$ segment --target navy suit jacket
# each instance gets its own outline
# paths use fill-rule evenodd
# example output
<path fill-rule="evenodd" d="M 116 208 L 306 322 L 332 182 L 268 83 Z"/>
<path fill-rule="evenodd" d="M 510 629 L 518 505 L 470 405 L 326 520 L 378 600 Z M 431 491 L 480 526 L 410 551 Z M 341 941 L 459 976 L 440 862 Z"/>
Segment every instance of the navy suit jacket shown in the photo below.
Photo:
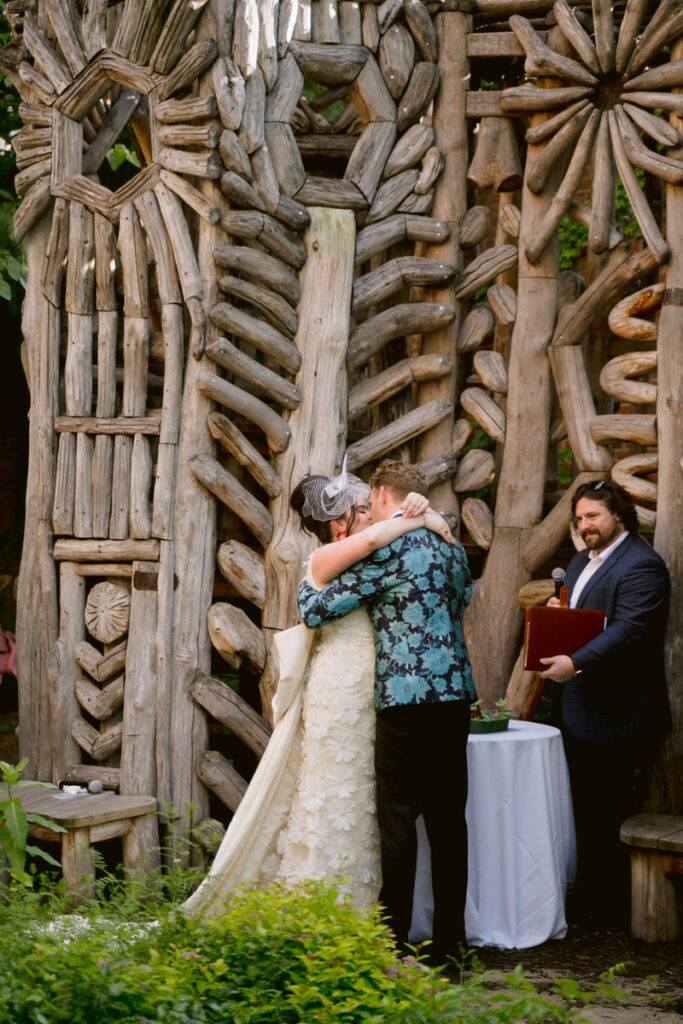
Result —
<path fill-rule="evenodd" d="M 561 724 L 568 734 L 580 740 L 641 739 L 659 741 L 668 726 L 668 708 L 664 670 L 663 646 L 669 595 L 669 578 L 663 559 L 640 537 L 632 533 L 616 549 L 588 581 L 580 596 L 577 607 L 605 610 L 607 620 L 606 630 L 571 656 L 580 674 L 558 688 Z M 565 582 L 571 592 L 588 559 L 588 550 L 575 555 L 568 567 Z"/>

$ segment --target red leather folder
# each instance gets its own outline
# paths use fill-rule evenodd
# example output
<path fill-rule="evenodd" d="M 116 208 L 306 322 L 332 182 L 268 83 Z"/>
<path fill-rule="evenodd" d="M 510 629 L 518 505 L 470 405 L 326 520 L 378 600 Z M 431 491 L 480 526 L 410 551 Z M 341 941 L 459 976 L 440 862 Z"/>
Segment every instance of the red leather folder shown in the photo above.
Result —
<path fill-rule="evenodd" d="M 606 625 L 606 614 L 601 610 L 543 606 L 526 608 L 523 659 L 523 669 L 533 671 L 543 671 L 547 666 L 540 664 L 540 659 L 562 654 L 570 656 L 602 632 Z"/>

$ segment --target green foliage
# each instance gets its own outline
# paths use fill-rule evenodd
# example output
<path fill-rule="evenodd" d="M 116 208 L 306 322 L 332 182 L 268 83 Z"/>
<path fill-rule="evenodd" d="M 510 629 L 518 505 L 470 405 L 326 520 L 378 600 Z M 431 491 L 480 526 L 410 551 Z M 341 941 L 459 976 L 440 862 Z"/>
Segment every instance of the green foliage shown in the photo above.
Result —
<path fill-rule="evenodd" d="M 558 229 L 560 255 L 559 260 L 560 270 L 566 270 L 575 269 L 579 261 L 583 256 L 588 242 L 588 229 L 569 216 L 565 215 L 560 222 Z"/>
<path fill-rule="evenodd" d="M 22 781 L 20 777 L 27 762 L 25 757 L 18 765 L 12 765 L 4 761 L 0 761 L 0 774 L 2 783 L 7 787 L 7 799 L 0 801 L 0 867 L 5 860 L 9 865 L 11 878 L 25 886 L 29 887 L 33 885 L 33 878 L 25 869 L 28 855 L 41 858 L 59 868 L 59 862 L 37 847 L 28 844 L 28 823 L 35 823 L 56 832 L 65 832 L 67 830 L 36 813 L 26 812 L 22 806 L 19 798 L 14 795 L 14 791 L 23 787 L 38 785 L 53 788 L 49 783 Z"/>
<path fill-rule="evenodd" d="M 278 882 L 235 893 L 222 917 L 212 920 L 188 920 L 170 903 L 158 899 L 154 918 L 114 900 L 78 916 L 58 915 L 59 897 L 46 890 L 13 890 L 0 909 L 0 1019 L 5 1024 L 190 1024 L 426 1024 L 513 1024 L 517 1022 L 577 1021 L 576 1014 L 540 996 L 519 969 L 491 990 L 489 979 L 472 963 L 460 984 L 452 984 L 411 957 L 398 958 L 391 939 L 376 910 L 355 908 L 340 898 L 338 890 L 322 881 L 288 888 Z"/>

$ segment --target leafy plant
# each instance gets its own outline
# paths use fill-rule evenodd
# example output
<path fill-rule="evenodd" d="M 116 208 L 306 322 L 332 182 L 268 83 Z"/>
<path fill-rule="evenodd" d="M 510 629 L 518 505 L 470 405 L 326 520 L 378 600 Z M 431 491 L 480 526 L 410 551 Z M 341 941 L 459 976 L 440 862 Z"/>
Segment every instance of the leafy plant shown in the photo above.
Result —
<path fill-rule="evenodd" d="M 516 713 L 505 706 L 505 698 L 500 698 L 494 702 L 493 707 L 486 707 L 480 699 L 470 704 L 470 712 L 471 718 L 481 720 L 496 720 L 515 717 Z"/>
<path fill-rule="evenodd" d="M 13 790 L 35 785 L 53 788 L 51 783 L 47 783 L 21 780 L 20 776 L 27 762 L 26 757 L 15 766 L 0 760 L 0 771 L 2 782 L 7 788 L 7 798 L 0 801 L 0 852 L 9 864 L 11 877 L 25 886 L 33 886 L 33 878 L 25 869 L 27 856 L 40 857 L 51 864 L 60 867 L 59 862 L 39 848 L 28 844 L 28 823 L 35 823 L 56 832 L 66 832 L 64 828 L 36 813 L 25 812 L 19 797 L 13 795 Z"/>
<path fill-rule="evenodd" d="M 158 899 L 152 921 L 146 911 L 129 907 L 124 921 L 117 901 L 96 905 L 86 914 L 56 916 L 46 912 L 45 901 L 56 897 L 48 891 L 13 889 L 0 914 L 0 1020 L 9 1024 L 176 1024 L 384 1024 L 503 1024 L 577 1021 L 575 1013 L 539 995 L 520 969 L 490 992 L 479 965 L 471 960 L 457 985 L 410 957 L 399 957 L 377 908 L 356 908 L 344 900 L 334 886 L 322 881 L 289 886 L 278 882 L 235 892 L 221 917 L 188 921 L 169 901 Z"/>

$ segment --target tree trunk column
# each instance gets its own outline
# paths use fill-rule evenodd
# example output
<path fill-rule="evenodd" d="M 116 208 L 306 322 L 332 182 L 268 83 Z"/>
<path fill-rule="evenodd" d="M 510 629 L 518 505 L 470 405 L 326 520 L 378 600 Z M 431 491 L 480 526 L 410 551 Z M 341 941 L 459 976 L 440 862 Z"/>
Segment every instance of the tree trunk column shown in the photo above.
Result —
<path fill-rule="evenodd" d="M 683 186 L 666 185 L 667 238 L 672 254 L 666 276 L 666 285 L 659 323 L 657 346 L 657 421 L 659 454 L 657 512 L 654 546 L 667 564 L 671 578 L 672 590 L 665 650 L 665 663 L 672 717 L 672 731 L 653 779 L 652 799 L 657 811 L 675 813 L 683 806 L 683 688 L 680 681 L 683 673 L 683 641 L 680 630 L 683 613 L 683 538 L 680 531 L 683 518 Z M 683 40 L 678 40 L 672 51 L 672 59 L 683 59 Z M 683 120 L 672 114 L 670 119 L 679 132 L 683 130 Z M 683 148 L 670 155 L 683 160 Z"/>
<path fill-rule="evenodd" d="M 282 493 L 271 503 L 274 525 L 272 540 L 266 553 L 267 596 L 262 621 L 268 637 L 298 621 L 297 592 L 305 557 L 316 547 L 315 540 L 302 533 L 298 515 L 290 510 L 289 500 L 294 486 L 308 473 L 334 474 L 341 464 L 346 430 L 347 380 L 345 362 L 349 331 L 355 245 L 355 218 L 351 211 L 326 208 L 310 208 L 311 222 L 304 239 L 309 257 L 300 275 L 299 327 L 295 340 L 303 361 L 296 381 L 302 396 L 301 405 L 290 415 L 291 441 L 286 451 L 275 458 L 275 467 L 282 481 Z M 276 680 L 276 671 L 270 659 L 261 683 L 261 692 L 265 713 L 269 710 Z"/>
<path fill-rule="evenodd" d="M 466 171 L 468 163 L 468 136 L 466 106 L 469 76 L 469 63 L 466 53 L 467 34 L 472 31 L 472 17 L 458 12 L 441 12 L 434 19 L 439 41 L 439 56 L 440 86 L 434 106 L 433 124 L 436 144 L 444 157 L 444 169 L 437 182 L 431 216 L 449 224 L 451 235 L 447 242 L 426 248 L 424 254 L 461 269 L 460 228 L 467 209 Z M 430 292 L 430 298 L 436 303 L 454 304 L 456 316 L 448 326 L 423 336 L 422 354 L 442 354 L 455 362 L 456 343 L 461 321 L 462 303 L 453 300 L 454 285 L 446 289 Z M 454 418 L 453 414 L 422 435 L 417 444 L 417 456 L 420 460 L 451 453 L 451 436 Z M 452 374 L 420 386 L 418 390 L 419 402 L 421 406 L 434 399 L 447 398 L 454 408 L 458 389 L 457 374 L 455 368 Z M 435 507 L 445 512 L 457 512 L 459 502 L 448 479 L 432 488 L 430 498 Z"/>
<path fill-rule="evenodd" d="M 525 249 L 535 238 L 538 228 L 556 190 L 558 168 L 541 196 L 534 195 L 525 185 L 522 194 L 517 314 L 510 345 L 509 380 L 506 411 L 506 433 L 495 508 L 495 528 L 483 575 L 475 586 L 472 602 L 466 616 L 467 639 L 478 695 L 488 702 L 503 696 L 519 647 L 520 611 L 516 600 L 519 587 L 531 577 L 522 565 L 522 551 L 528 532 L 539 519 L 542 513 L 550 419 L 550 372 L 547 351 L 555 325 L 557 305 L 558 246 L 552 239 L 535 265 L 528 262 Z"/>

